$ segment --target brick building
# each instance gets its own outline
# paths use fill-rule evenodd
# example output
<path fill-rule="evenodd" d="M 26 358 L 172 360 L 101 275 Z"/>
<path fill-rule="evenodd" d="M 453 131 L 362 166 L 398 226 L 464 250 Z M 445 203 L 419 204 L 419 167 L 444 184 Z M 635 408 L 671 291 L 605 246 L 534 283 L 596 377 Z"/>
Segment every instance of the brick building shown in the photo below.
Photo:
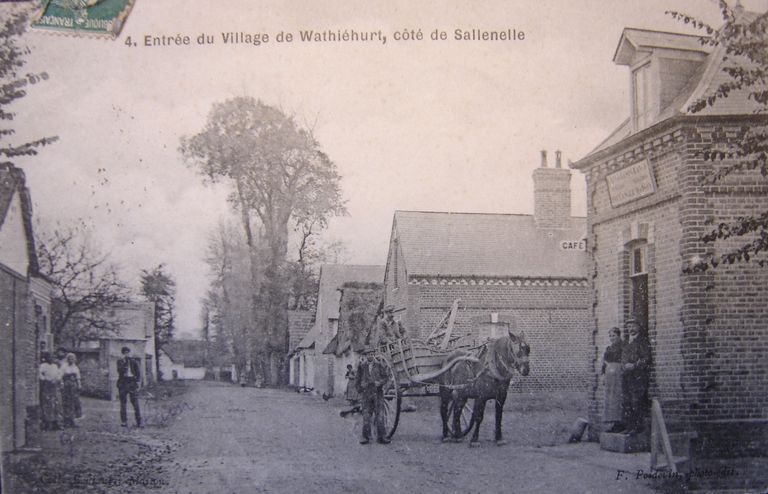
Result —
<path fill-rule="evenodd" d="M 29 190 L 25 187 L 25 177 L 22 170 L 9 164 L 1 164 L 0 170 L 0 452 L 6 453 L 26 445 L 36 426 L 33 421 L 39 405 L 38 369 L 41 349 L 51 350 L 52 340 L 50 332 L 50 284 L 39 274 L 32 227 L 32 208 Z"/>
<path fill-rule="evenodd" d="M 702 181 L 717 166 L 703 159 L 702 151 L 735 139 L 749 126 L 762 121 L 752 113 L 755 107 L 740 90 L 696 114 L 689 112 L 690 104 L 725 81 L 722 49 L 700 44 L 699 37 L 627 28 L 623 31 L 613 62 L 630 68 L 631 116 L 593 151 L 572 166 L 587 175 L 587 226 L 595 326 L 593 360 L 597 361 L 608 342 L 608 330 L 632 316 L 641 321 L 652 344 L 651 395 L 661 401 L 669 428 L 698 431 L 698 454 L 722 455 L 765 451 L 768 413 L 768 337 L 765 330 L 768 317 L 768 271 L 753 264 L 723 265 L 703 273 L 685 273 L 685 269 L 707 254 L 721 252 L 734 243 L 719 242 L 713 247 L 699 240 L 714 225 L 768 209 L 768 185 L 764 179 L 741 174 L 713 184 Z M 595 368 L 592 420 L 599 423 L 604 389 Z"/>
<path fill-rule="evenodd" d="M 532 348 L 530 375 L 515 385 L 533 389 L 586 389 L 591 368 L 591 332 L 590 294 L 586 274 L 585 219 L 571 216 L 570 170 L 561 168 L 559 151 L 555 167 L 549 167 L 542 151 L 542 164 L 534 172 L 534 215 L 397 211 L 394 216 L 386 271 L 384 293 L 385 303 L 395 305 L 395 317 L 401 321 L 412 336 L 425 337 L 445 318 L 455 300 L 460 300 L 453 333 L 479 338 L 492 335 L 514 320 L 517 332 L 524 331 Z"/>

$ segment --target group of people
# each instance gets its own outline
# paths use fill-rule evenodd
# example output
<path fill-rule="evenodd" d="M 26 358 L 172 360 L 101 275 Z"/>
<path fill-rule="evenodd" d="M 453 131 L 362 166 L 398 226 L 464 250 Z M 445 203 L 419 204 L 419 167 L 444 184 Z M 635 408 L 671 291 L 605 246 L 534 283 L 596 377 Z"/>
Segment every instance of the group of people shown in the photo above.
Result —
<path fill-rule="evenodd" d="M 609 332 L 610 345 L 606 348 L 603 358 L 602 372 L 605 376 L 605 393 L 603 421 L 613 424 L 607 432 L 635 434 L 644 431 L 644 422 L 648 409 L 648 394 L 651 360 L 650 345 L 639 323 L 634 319 L 628 319 L 625 323 L 626 334 L 624 340 L 618 327 L 611 328 Z"/>
<path fill-rule="evenodd" d="M 41 426 L 44 430 L 57 430 L 63 427 L 68 428 L 77 427 L 74 420 L 82 417 L 82 409 L 80 401 L 81 378 L 75 354 L 60 351 L 55 358 L 48 352 L 41 353 L 41 363 L 38 376 L 40 384 Z"/>
<path fill-rule="evenodd" d="M 74 420 L 83 417 L 80 395 L 80 391 L 82 387 L 80 371 L 75 354 L 59 349 L 55 357 L 48 352 L 42 352 L 38 376 L 40 385 L 41 423 L 42 430 L 57 430 L 77 427 Z M 138 360 L 131 357 L 130 347 L 122 347 L 121 352 L 122 356 L 117 362 L 117 385 L 120 404 L 120 419 L 123 427 L 127 427 L 127 404 L 129 400 L 133 408 L 137 427 L 142 427 L 142 423 L 138 396 L 141 380 L 140 365 Z"/>

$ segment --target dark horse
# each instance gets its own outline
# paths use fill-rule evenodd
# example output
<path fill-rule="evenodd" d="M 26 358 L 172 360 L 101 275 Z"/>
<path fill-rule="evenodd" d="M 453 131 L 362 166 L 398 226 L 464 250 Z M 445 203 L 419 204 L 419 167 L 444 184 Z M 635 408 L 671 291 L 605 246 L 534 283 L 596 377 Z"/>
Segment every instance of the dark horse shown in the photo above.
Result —
<path fill-rule="evenodd" d="M 509 331 L 508 335 L 490 341 L 483 346 L 475 359 L 457 360 L 457 356 L 472 355 L 465 351 L 458 350 L 447 357 L 446 362 L 456 361 L 449 371 L 441 376 L 440 398 L 441 402 L 440 409 L 443 428 L 443 440 L 458 440 L 468 433 L 474 424 L 475 429 L 470 441 L 470 446 L 478 445 L 479 428 L 483 420 L 486 402 L 491 399 L 496 400 L 495 427 L 495 440 L 498 445 L 504 444 L 501 429 L 503 409 L 511 379 L 515 370 L 524 376 L 528 375 L 530 347 L 526 342 L 523 333 L 518 337 Z M 465 405 L 470 398 L 475 399 L 470 422 L 466 428 L 462 428 L 461 419 Z"/>

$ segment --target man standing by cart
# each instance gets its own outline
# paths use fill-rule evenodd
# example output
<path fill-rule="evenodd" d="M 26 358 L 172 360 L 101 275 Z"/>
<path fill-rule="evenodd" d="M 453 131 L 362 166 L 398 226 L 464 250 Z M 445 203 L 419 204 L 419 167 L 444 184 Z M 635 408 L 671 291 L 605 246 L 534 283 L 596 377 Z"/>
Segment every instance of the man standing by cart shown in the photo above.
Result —
<path fill-rule="evenodd" d="M 359 444 L 368 444 L 371 439 L 371 424 L 372 418 L 376 428 L 377 442 L 381 444 L 387 444 L 391 442 L 386 436 L 384 405 L 384 393 L 383 388 L 387 381 L 386 369 L 381 361 L 375 358 L 375 349 L 367 346 L 364 351 L 365 357 L 360 363 L 357 371 L 355 385 L 360 395 L 363 420 L 362 438 Z"/>

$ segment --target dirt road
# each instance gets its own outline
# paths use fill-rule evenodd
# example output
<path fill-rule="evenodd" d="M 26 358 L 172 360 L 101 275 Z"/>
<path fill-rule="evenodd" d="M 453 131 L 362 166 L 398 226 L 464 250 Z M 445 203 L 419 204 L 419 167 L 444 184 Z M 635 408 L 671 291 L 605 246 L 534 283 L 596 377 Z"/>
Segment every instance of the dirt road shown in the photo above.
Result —
<path fill-rule="evenodd" d="M 347 492 L 387 493 L 400 492 L 505 492 L 528 493 L 564 492 L 585 493 L 591 492 L 634 493 L 653 492 L 645 482 L 630 475 L 617 481 L 618 469 L 634 472 L 648 463 L 645 455 L 621 455 L 603 452 L 594 444 L 537 447 L 535 438 L 527 438 L 518 432 L 525 430 L 525 417 L 513 412 L 506 413 L 505 425 L 510 444 L 498 447 L 491 441 L 492 422 L 490 413 L 484 425 L 481 448 L 469 449 L 466 443 L 444 444 L 439 439 L 440 419 L 433 411 L 425 410 L 404 414 L 398 431 L 390 445 L 358 445 L 361 423 L 360 416 L 340 419 L 338 407 L 315 396 L 286 391 L 236 387 L 212 383 L 194 384 L 184 398 L 183 412 L 176 415 L 172 426 L 157 430 L 155 435 L 171 439 L 178 444 L 166 467 L 168 482 L 162 492 L 191 493 L 222 493 L 293 492 L 310 493 Z"/>

